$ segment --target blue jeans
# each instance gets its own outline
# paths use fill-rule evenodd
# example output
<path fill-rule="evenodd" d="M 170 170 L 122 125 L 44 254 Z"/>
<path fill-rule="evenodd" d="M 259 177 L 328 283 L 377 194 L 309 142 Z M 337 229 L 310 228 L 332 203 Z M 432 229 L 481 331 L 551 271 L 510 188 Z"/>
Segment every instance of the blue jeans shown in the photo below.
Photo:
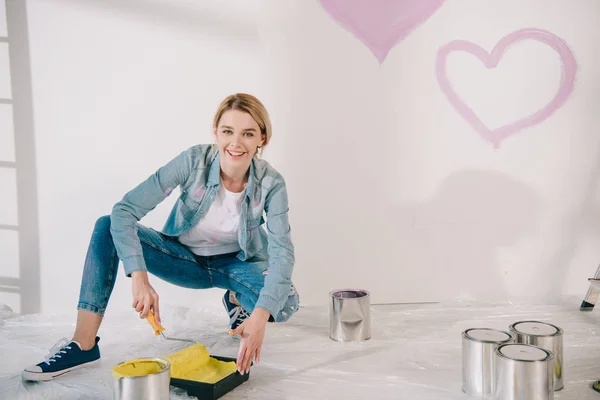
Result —
<path fill-rule="evenodd" d="M 138 236 L 141 242 L 143 253 L 148 272 L 168 282 L 178 286 L 195 289 L 220 288 L 235 292 L 238 301 L 246 312 L 252 313 L 263 285 L 268 266 L 268 260 L 244 261 L 239 260 L 234 253 L 211 256 L 197 256 L 175 238 L 167 236 L 153 229 L 137 224 Z M 110 230 L 110 216 L 103 216 L 98 219 L 94 227 L 85 262 L 79 298 L 78 309 L 90 311 L 104 316 L 117 276 L 119 260 Z M 270 317 L 270 322 L 285 322 L 299 309 L 299 295 L 292 284 L 287 301 L 277 316 Z"/>

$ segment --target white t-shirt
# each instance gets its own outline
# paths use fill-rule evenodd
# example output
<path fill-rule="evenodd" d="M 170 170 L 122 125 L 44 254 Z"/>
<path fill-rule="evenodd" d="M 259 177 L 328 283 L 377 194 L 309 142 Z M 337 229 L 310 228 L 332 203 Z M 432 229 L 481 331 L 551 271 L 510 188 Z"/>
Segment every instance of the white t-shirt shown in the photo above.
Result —
<path fill-rule="evenodd" d="M 244 196 L 245 190 L 239 193 L 229 192 L 222 183 L 213 202 L 204 217 L 191 229 L 178 237 L 180 242 L 190 248 L 192 252 L 198 255 L 205 256 L 221 254 L 240 251 L 238 240 L 238 230 L 241 211 L 241 206 Z"/>

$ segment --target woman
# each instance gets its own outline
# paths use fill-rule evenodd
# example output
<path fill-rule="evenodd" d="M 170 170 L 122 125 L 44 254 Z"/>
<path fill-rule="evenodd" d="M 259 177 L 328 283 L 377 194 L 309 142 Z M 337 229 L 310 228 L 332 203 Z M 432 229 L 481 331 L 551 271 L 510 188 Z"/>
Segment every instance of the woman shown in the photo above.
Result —
<path fill-rule="evenodd" d="M 85 262 L 78 306 L 77 324 L 72 340 L 65 339 L 57 344 L 44 361 L 23 371 L 23 379 L 47 381 L 100 359 L 97 333 L 117 276 L 119 259 L 123 263 L 125 275 L 132 278 L 133 307 L 144 319 L 151 312 L 160 326 L 159 296 L 150 283 L 148 273 L 179 286 L 197 289 L 217 287 L 227 289 L 222 301 L 230 317 L 229 334 L 243 337 L 237 364 L 238 371 L 246 373 L 253 359 L 258 363 L 267 322 L 285 322 L 298 310 L 299 297 L 291 281 L 294 259 L 294 252 L 288 219 L 288 198 L 284 179 L 270 164 L 260 158 L 260 154 L 271 138 L 271 125 L 267 111 L 259 100 L 249 94 L 234 94 L 223 100 L 214 117 L 214 132 L 216 144 L 194 146 L 181 153 L 128 193 L 113 208 L 111 215 L 99 218 L 94 228 Z M 181 193 L 160 233 L 137 222 L 165 199 L 178 186 Z"/>

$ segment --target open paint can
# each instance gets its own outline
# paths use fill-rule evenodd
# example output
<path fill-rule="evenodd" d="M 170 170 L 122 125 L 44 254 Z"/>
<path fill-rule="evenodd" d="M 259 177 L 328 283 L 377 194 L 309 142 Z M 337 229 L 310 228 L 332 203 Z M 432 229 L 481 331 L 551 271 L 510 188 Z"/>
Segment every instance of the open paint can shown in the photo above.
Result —
<path fill-rule="evenodd" d="M 513 338 L 508 332 L 485 328 L 472 328 L 462 332 L 462 390 L 471 397 L 483 399 L 491 399 L 494 392 L 494 351 L 499 345 L 512 342 Z"/>
<path fill-rule="evenodd" d="M 167 360 L 156 358 L 140 358 L 123 362 L 114 366 L 112 372 L 114 383 L 114 388 L 113 392 L 115 400 L 170 400 L 170 369 L 171 365 Z"/>
<path fill-rule="evenodd" d="M 554 378 L 554 390 L 559 390 L 564 387 L 563 378 L 564 367 L 563 360 L 563 330 L 557 326 L 547 323 L 536 321 L 522 321 L 517 322 L 510 326 L 509 330 L 515 337 L 515 342 L 537 346 L 550 351 L 554 357 L 554 364 L 553 368 Z"/>
<path fill-rule="evenodd" d="M 554 363 L 554 357 L 550 351 L 533 345 L 512 343 L 498 346 L 495 351 L 495 382 L 494 399 L 501 400 L 554 400 L 554 382 L 552 370 Z"/>
<path fill-rule="evenodd" d="M 370 339 L 371 335 L 370 322 L 370 294 L 367 290 L 345 289 L 330 292 L 329 308 L 330 328 L 330 338 L 335 341 L 341 342 L 352 341 L 361 341 Z"/>

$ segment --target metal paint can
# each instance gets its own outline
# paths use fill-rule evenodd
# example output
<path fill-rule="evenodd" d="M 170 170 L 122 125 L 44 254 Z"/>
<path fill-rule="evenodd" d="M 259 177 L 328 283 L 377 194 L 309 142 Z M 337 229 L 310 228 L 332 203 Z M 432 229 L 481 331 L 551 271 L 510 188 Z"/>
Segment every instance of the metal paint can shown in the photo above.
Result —
<path fill-rule="evenodd" d="M 170 369 L 171 365 L 167 360 L 149 357 L 126 361 L 116 365 L 113 369 L 113 378 L 114 382 L 113 393 L 114 400 L 170 400 Z M 133 364 L 134 368 L 138 364 L 145 364 L 153 367 L 153 372 L 146 374 L 125 376 L 118 373 L 118 368 L 127 364 Z"/>
<path fill-rule="evenodd" d="M 494 392 L 494 351 L 499 345 L 512 342 L 513 338 L 510 333 L 503 331 L 485 328 L 472 328 L 462 332 L 462 390 L 470 396 L 485 399 L 491 399 Z"/>
<path fill-rule="evenodd" d="M 509 328 L 510 332 L 515 336 L 515 342 L 537 346 L 550 351 L 554 357 L 553 374 L 554 372 L 554 391 L 564 388 L 563 377 L 564 368 L 563 359 L 563 330 L 556 326 L 548 323 L 537 321 L 522 321 L 512 324 Z"/>
<path fill-rule="evenodd" d="M 550 351 L 533 345 L 513 343 L 498 346 L 495 351 L 495 382 L 494 399 L 499 400 L 554 400 L 554 376 L 552 372 L 554 361 L 554 356 Z"/>
<path fill-rule="evenodd" d="M 332 340 L 340 342 L 369 340 L 371 336 L 370 321 L 370 292 L 360 289 L 344 289 L 342 290 L 335 290 L 329 293 L 330 298 L 329 305 L 330 331 L 329 335 Z"/>

